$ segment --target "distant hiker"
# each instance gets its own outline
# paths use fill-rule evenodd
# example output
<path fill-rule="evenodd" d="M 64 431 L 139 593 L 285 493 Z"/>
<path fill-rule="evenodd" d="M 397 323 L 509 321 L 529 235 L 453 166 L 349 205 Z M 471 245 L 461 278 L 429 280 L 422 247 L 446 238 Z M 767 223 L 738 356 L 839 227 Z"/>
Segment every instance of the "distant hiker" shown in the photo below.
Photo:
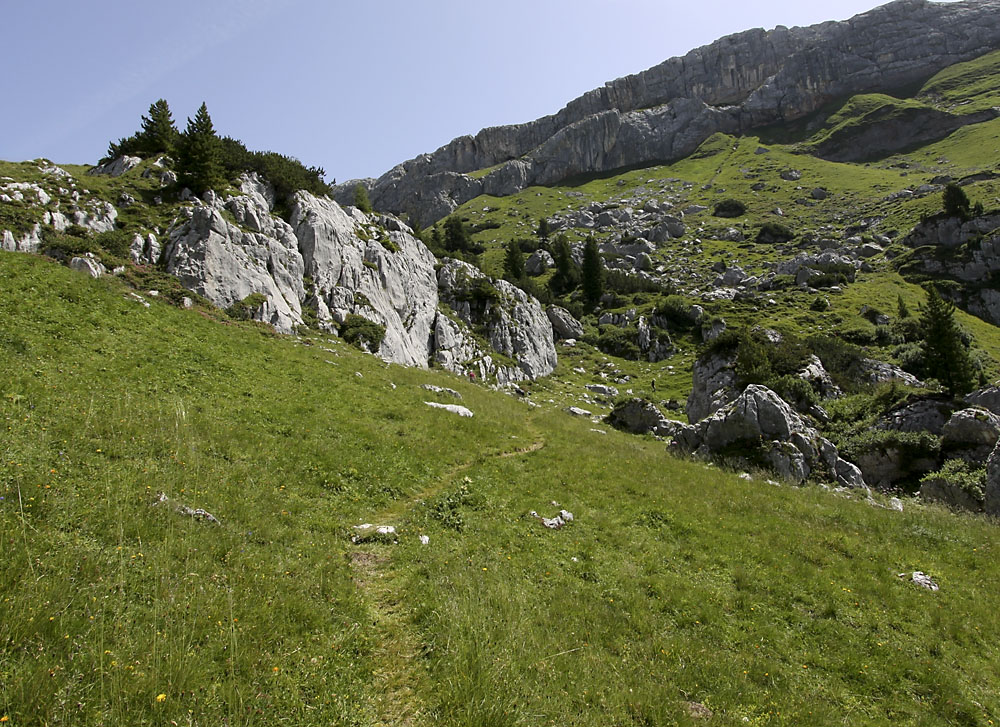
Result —
<path fill-rule="evenodd" d="M 652 379 L 651 386 L 653 392 L 657 391 L 656 390 L 656 383 L 655 379 Z"/>
<path fill-rule="evenodd" d="M 475 374 L 471 369 L 468 373 L 468 376 L 471 383 L 475 383 Z"/>

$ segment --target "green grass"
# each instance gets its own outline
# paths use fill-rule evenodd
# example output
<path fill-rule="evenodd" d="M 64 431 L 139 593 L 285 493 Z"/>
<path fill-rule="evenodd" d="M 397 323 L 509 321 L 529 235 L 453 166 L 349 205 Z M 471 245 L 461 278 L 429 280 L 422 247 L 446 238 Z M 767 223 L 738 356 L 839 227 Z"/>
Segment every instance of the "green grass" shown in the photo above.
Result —
<path fill-rule="evenodd" d="M 686 724 L 685 701 L 704 703 L 725 724 L 803 724 L 898 724 L 985 723 L 1000 716 L 995 669 L 1000 632 L 988 596 L 1000 586 L 995 525 L 909 502 L 903 515 L 813 489 L 779 488 L 669 456 L 662 444 L 569 417 L 552 404 L 536 409 L 445 374 L 390 366 L 330 340 L 279 338 L 256 326 L 227 324 L 158 303 L 144 309 L 114 280 L 95 281 L 33 256 L 0 254 L 0 407 L 4 428 L 0 515 L 5 554 L 0 573 L 0 713 L 12 724 L 272 724 L 278 715 L 300 724 Z M 458 389 L 476 416 L 465 420 L 424 406 L 426 381 Z M 397 525 L 400 544 L 351 544 L 351 526 L 362 521 Z M 175 501 L 212 512 L 222 526 L 194 521 L 153 502 L 160 491 Z M 526 512 L 554 513 L 553 499 L 577 517 L 562 531 L 546 531 Z M 943 590 L 929 593 L 895 576 L 918 568 L 937 576 Z M 574 362 L 594 374 L 601 357 L 582 349 Z"/>
<path fill-rule="evenodd" d="M 917 96 L 927 98 L 952 111 L 960 113 L 972 113 L 1000 105 L 1000 89 L 997 85 L 996 79 L 1000 69 L 1000 52 L 992 52 L 972 61 L 954 65 L 938 73 L 924 84 Z"/>

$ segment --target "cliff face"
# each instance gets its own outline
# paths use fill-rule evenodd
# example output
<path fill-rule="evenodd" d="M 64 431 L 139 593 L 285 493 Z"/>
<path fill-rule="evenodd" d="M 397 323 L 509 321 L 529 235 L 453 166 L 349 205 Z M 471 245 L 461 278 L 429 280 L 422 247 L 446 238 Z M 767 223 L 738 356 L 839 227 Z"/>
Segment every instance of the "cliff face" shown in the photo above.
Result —
<path fill-rule="evenodd" d="M 947 66 L 971 59 L 1000 47 L 1000 0 L 965 0 L 947 4 L 922 0 L 898 0 L 844 22 L 829 22 L 805 28 L 756 29 L 727 37 L 634 75 L 615 80 L 578 98 L 556 114 L 524 124 L 484 129 L 474 136 L 459 137 L 436 151 L 400 164 L 375 181 L 367 181 L 374 204 L 384 210 L 408 214 L 425 225 L 451 212 L 456 206 L 480 194 L 507 195 L 534 184 L 552 184 L 576 174 L 607 171 L 630 165 L 674 160 L 689 154 L 714 132 L 741 133 L 775 123 L 792 121 L 814 112 L 833 99 L 866 92 L 893 90 L 924 79 Z M 339 198 L 349 203 L 356 181 L 341 186 Z M 497 167 L 481 178 L 468 177 L 467 172 Z"/>

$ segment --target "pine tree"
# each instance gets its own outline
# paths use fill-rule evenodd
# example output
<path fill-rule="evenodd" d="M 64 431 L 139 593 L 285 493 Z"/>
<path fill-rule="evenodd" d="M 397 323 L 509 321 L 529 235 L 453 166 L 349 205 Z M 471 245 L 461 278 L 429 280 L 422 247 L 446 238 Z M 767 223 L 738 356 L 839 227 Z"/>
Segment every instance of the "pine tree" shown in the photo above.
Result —
<path fill-rule="evenodd" d="M 193 119 L 189 118 L 187 126 L 179 145 L 179 181 L 199 196 L 208 190 L 221 185 L 222 179 L 221 145 L 215 131 L 205 103 L 203 103 Z"/>
<path fill-rule="evenodd" d="M 459 216 L 455 215 L 451 215 L 446 220 L 444 224 L 444 247 L 449 252 L 466 252 L 471 248 L 472 244 L 471 238 L 467 229 Z"/>
<path fill-rule="evenodd" d="M 550 289 L 554 295 L 561 296 L 571 292 L 576 286 L 578 282 L 578 276 L 568 239 L 565 234 L 560 234 L 555 241 L 553 253 L 555 267 L 555 271 L 549 282 Z"/>
<path fill-rule="evenodd" d="M 963 218 L 968 218 L 970 214 L 970 201 L 964 189 L 956 183 L 952 182 L 947 184 L 943 192 L 943 202 L 945 214 L 949 216 L 955 216 Z"/>
<path fill-rule="evenodd" d="M 524 277 L 525 271 L 523 254 L 517 241 L 512 240 L 507 243 L 504 260 L 504 278 L 513 283 L 517 283 Z"/>
<path fill-rule="evenodd" d="M 356 185 L 354 192 L 354 206 L 366 214 L 371 214 L 373 210 L 367 190 L 361 183 Z"/>
<path fill-rule="evenodd" d="M 180 135 L 174 123 L 167 101 L 160 98 L 149 107 L 149 116 L 143 116 L 141 122 L 141 129 L 137 136 L 139 150 L 145 155 L 150 156 L 161 153 L 173 154 Z"/>
<path fill-rule="evenodd" d="M 581 283 L 585 300 L 591 305 L 596 305 L 600 300 L 604 288 L 603 272 L 603 266 L 596 240 L 592 236 L 587 238 L 583 253 L 581 276 Z"/>
<path fill-rule="evenodd" d="M 536 231 L 536 235 L 541 243 L 544 244 L 548 242 L 550 231 L 550 227 L 547 218 L 544 217 L 540 218 L 538 227 Z"/>
<path fill-rule="evenodd" d="M 955 307 L 953 303 L 942 298 L 933 285 L 928 285 L 926 289 L 927 298 L 920 319 L 923 336 L 921 346 L 923 357 L 923 369 L 926 376 L 937 379 L 953 396 L 967 393 L 973 389 L 975 378 L 974 369 L 969 352 L 962 339 L 962 333 L 954 317 Z"/>

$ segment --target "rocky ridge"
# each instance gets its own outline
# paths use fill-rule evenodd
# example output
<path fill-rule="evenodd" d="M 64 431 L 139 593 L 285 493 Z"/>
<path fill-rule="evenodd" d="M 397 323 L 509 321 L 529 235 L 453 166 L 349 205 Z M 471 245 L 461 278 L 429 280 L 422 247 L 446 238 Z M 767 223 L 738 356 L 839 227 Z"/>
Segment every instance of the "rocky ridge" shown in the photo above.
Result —
<path fill-rule="evenodd" d="M 275 196 L 272 187 L 255 173 L 241 176 L 238 193 L 222 196 L 210 190 L 200 199 L 187 194 L 168 230 L 135 235 L 128 254 L 134 264 L 144 266 L 159 265 L 188 289 L 223 309 L 240 309 L 250 318 L 269 324 L 282 333 L 292 333 L 309 318 L 318 329 L 337 334 L 355 317 L 379 325 L 385 334 L 372 351 L 387 361 L 424 368 L 434 363 L 456 373 L 476 375 L 485 382 L 505 384 L 549 374 L 557 364 L 552 324 L 539 302 L 508 283 L 490 279 L 475 269 L 463 276 L 497 293 L 486 307 L 462 307 L 457 301 L 466 293 L 446 271 L 462 269 L 465 263 L 446 260 L 439 277 L 436 258 L 405 224 L 389 215 L 371 215 L 301 191 L 289 201 L 289 222 L 274 214 Z M 42 220 L 24 234 L 3 229 L 1 250 L 41 252 L 43 227 L 63 231 L 73 223 L 94 232 L 114 231 L 117 207 L 79 188 L 72 176 L 57 167 L 39 167 L 45 178 L 41 184 L 0 180 L 0 201 L 13 201 L 40 210 Z M 91 170 L 92 174 L 119 176 L 138 173 L 134 159 L 122 159 Z M 96 278 L 108 271 L 92 254 L 66 260 L 71 266 Z M 61 198 L 73 199 L 72 209 L 60 207 Z"/>
<path fill-rule="evenodd" d="M 551 184 L 575 175 L 682 158 L 714 132 L 740 134 L 759 127 L 801 119 L 834 99 L 865 92 L 892 90 L 926 78 L 944 67 L 973 58 L 1000 47 L 1000 0 L 964 0 L 953 3 L 937 3 L 926 0 L 898 0 L 843 22 L 828 22 L 804 28 L 755 29 L 729 36 L 643 72 L 615 80 L 576 99 L 558 113 L 525 124 L 487 128 L 472 136 L 459 137 L 436 151 L 398 165 L 377 180 L 362 180 L 377 206 L 428 224 L 450 213 L 458 205 L 481 194 L 507 195 L 531 185 Z M 348 202 L 359 179 L 340 186 L 337 199 Z M 475 178 L 468 173 L 485 169 L 491 171 Z"/>

